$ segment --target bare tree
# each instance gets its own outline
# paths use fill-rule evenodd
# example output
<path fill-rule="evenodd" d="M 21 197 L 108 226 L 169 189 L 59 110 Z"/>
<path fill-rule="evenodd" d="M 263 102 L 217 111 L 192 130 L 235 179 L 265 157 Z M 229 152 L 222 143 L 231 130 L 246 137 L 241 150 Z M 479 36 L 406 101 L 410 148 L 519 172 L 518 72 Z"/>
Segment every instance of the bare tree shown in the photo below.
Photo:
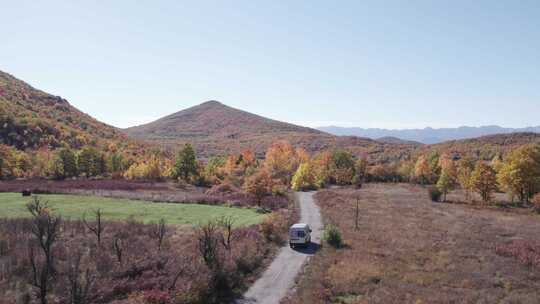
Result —
<path fill-rule="evenodd" d="M 99 209 L 94 210 L 93 213 L 95 217 L 95 221 L 93 225 L 87 222 L 84 214 L 83 217 L 83 222 L 88 229 L 97 236 L 98 246 L 102 245 L 101 244 L 101 237 L 103 232 L 105 228 L 103 223 L 102 220 L 102 213 L 101 209 L 97 208 Z"/>
<path fill-rule="evenodd" d="M 218 220 L 218 224 L 223 230 L 224 235 L 222 236 L 221 241 L 223 246 L 229 251 L 231 250 L 231 243 L 233 236 L 233 234 L 234 218 L 230 217 L 223 216 Z"/>
<path fill-rule="evenodd" d="M 122 244 L 121 243 L 121 239 L 117 238 L 115 238 L 113 244 L 113 246 L 118 263 L 122 264 L 123 250 Z"/>
<path fill-rule="evenodd" d="M 158 251 L 161 251 L 161 248 L 167 231 L 166 228 L 166 223 L 164 219 L 160 219 L 159 223 L 154 225 L 154 226 L 151 232 L 152 236 L 156 238 L 158 242 Z"/>
<path fill-rule="evenodd" d="M 355 229 L 358 230 L 359 228 L 359 198 L 356 198 L 356 202 L 355 215 Z"/>
<path fill-rule="evenodd" d="M 214 270 L 219 269 L 220 265 L 219 256 L 219 239 L 217 233 L 217 226 L 214 222 L 210 222 L 205 225 L 199 228 L 198 235 L 198 243 L 199 251 L 205 263 L 210 269 Z"/>
<path fill-rule="evenodd" d="M 67 272 L 67 277 L 68 283 L 66 287 L 68 289 L 69 299 L 69 304 L 86 304 L 90 302 L 90 291 L 95 281 L 95 276 L 90 269 L 91 268 L 87 268 L 83 272 L 81 268 L 82 253 L 78 252 L 74 255 L 74 259 L 69 266 Z"/>
<path fill-rule="evenodd" d="M 41 259 L 36 255 L 35 246 L 31 244 L 29 249 L 29 259 L 32 271 L 30 280 L 30 284 L 37 289 L 36 295 L 39 299 L 41 304 L 48 304 L 47 297 L 56 274 L 54 263 L 53 246 L 59 237 L 60 231 L 61 218 L 52 215 L 49 211 L 47 203 L 42 203 L 38 197 L 34 197 L 33 201 L 27 205 L 28 211 L 32 214 L 31 229 L 31 233 L 41 252 L 42 257 Z"/>

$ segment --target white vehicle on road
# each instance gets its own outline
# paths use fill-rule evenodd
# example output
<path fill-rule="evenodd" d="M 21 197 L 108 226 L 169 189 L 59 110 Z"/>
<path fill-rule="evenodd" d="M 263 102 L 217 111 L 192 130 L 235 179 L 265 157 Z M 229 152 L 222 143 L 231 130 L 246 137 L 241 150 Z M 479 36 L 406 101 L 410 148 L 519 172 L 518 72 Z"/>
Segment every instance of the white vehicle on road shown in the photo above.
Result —
<path fill-rule="evenodd" d="M 302 223 L 298 223 L 293 225 L 292 225 L 289 230 L 289 243 L 291 248 L 293 248 L 298 245 L 300 245 L 306 247 L 310 244 L 311 240 L 311 233 L 312 231 L 308 224 Z"/>

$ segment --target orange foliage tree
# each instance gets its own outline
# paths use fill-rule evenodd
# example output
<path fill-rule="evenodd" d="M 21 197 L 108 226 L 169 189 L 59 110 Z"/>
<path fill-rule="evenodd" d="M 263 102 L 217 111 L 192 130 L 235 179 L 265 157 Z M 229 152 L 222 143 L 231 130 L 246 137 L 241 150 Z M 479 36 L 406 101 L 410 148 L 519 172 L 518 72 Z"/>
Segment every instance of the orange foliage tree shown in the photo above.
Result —
<path fill-rule="evenodd" d="M 253 175 L 247 178 L 244 184 L 244 190 L 248 193 L 253 195 L 257 200 L 258 207 L 260 206 L 263 198 L 271 193 L 273 185 L 273 181 L 270 175 L 265 169 L 259 171 Z"/>
<path fill-rule="evenodd" d="M 266 158 L 264 164 L 264 170 L 266 170 L 273 179 L 278 179 L 283 185 L 290 185 L 291 180 L 299 165 L 299 161 L 297 153 L 290 143 L 282 141 L 273 144 L 268 150 L 266 154 Z"/>

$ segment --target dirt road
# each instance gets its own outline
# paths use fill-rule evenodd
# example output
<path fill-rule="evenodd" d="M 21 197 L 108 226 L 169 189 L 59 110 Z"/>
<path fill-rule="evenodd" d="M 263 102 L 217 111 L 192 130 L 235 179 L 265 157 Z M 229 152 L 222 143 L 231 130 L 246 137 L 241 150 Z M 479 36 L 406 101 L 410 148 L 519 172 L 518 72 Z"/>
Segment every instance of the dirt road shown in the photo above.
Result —
<path fill-rule="evenodd" d="M 294 285 L 295 279 L 304 264 L 317 250 L 320 246 L 320 240 L 322 228 L 322 223 L 318 206 L 314 203 L 313 192 L 297 192 L 296 196 L 299 202 L 301 211 L 301 222 L 309 224 L 313 230 L 312 235 L 312 243 L 307 249 L 291 249 L 288 245 L 282 248 L 278 255 L 261 277 L 254 283 L 244 296 L 245 298 L 236 302 L 240 304 L 277 304 L 288 292 Z"/>

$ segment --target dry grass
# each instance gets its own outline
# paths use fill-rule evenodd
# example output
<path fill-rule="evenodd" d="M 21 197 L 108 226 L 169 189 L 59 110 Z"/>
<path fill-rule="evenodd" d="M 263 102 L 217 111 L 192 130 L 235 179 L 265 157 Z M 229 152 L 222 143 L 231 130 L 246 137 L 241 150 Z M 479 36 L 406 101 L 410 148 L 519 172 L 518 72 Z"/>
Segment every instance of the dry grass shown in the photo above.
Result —
<path fill-rule="evenodd" d="M 429 202 L 425 188 L 410 185 L 370 184 L 360 190 L 346 189 L 323 190 L 316 196 L 326 222 L 337 225 L 343 233 L 346 248 L 338 250 L 325 246 L 312 260 L 299 284 L 297 291 L 286 303 L 539 303 L 540 270 L 521 261 L 522 255 L 500 254 L 495 248 L 504 248 L 516 240 L 534 243 L 540 239 L 540 217 L 514 209 L 481 208 L 458 204 L 443 204 Z M 359 198 L 360 214 L 359 229 L 355 231 L 354 220 L 356 197 Z"/>

